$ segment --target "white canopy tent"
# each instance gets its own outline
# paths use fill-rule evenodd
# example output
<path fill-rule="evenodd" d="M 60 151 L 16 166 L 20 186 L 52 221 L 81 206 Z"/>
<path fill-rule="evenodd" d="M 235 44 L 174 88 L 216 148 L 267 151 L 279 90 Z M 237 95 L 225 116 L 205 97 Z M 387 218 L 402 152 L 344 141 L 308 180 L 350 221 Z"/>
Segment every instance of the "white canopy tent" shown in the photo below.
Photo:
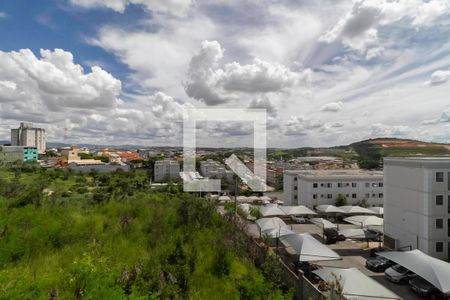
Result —
<path fill-rule="evenodd" d="M 261 235 L 265 235 L 275 238 L 290 234 L 295 234 L 295 232 L 287 228 L 281 227 L 277 228 L 274 228 L 262 231 L 261 234 Z"/>
<path fill-rule="evenodd" d="M 322 279 L 329 282 L 334 282 L 339 281 L 339 283 L 342 288 L 342 293 L 346 299 L 353 300 L 398 299 L 403 299 L 373 279 L 363 273 L 356 268 L 350 268 L 346 269 L 340 268 L 328 268 L 328 267 L 312 271 Z"/>
<path fill-rule="evenodd" d="M 257 196 L 250 196 L 246 199 L 251 202 L 260 200 L 261 199 Z"/>
<path fill-rule="evenodd" d="M 376 216 L 359 215 L 357 216 L 353 216 L 345 218 L 344 221 L 345 221 L 352 224 L 363 227 L 372 226 L 379 226 L 383 225 L 384 221 L 383 219 Z"/>
<path fill-rule="evenodd" d="M 218 198 L 219 201 L 224 202 L 228 202 L 232 201 L 230 197 L 225 195 L 221 196 Z"/>
<path fill-rule="evenodd" d="M 263 217 L 278 216 L 283 216 L 286 214 L 277 206 L 263 206 L 265 207 L 260 207 L 260 212 Z"/>
<path fill-rule="evenodd" d="M 288 249 L 291 248 L 295 254 L 299 255 L 299 261 L 322 261 L 337 260 L 342 259 L 337 253 L 326 246 L 317 240 L 308 233 L 304 233 L 302 234 L 292 234 L 281 236 L 280 239 L 283 243 Z"/>
<path fill-rule="evenodd" d="M 338 207 L 346 214 L 375 214 L 374 211 L 368 209 L 360 206 L 356 206 L 348 205 L 349 206 L 344 206 Z"/>
<path fill-rule="evenodd" d="M 272 217 L 274 218 L 263 218 L 256 220 L 256 224 L 257 224 L 261 232 L 261 233 L 267 231 L 267 230 L 283 228 L 289 229 L 288 225 L 281 219 L 277 217 Z"/>
<path fill-rule="evenodd" d="M 248 197 L 244 196 L 237 196 L 237 202 L 243 203 L 248 201 Z"/>
<path fill-rule="evenodd" d="M 250 211 L 252 207 L 251 205 L 246 203 L 241 203 L 243 204 L 239 204 L 238 207 L 243 211 L 248 214 L 250 214 Z"/>
<path fill-rule="evenodd" d="M 341 209 L 333 205 L 319 205 L 315 208 L 317 212 L 323 213 L 344 213 Z"/>
<path fill-rule="evenodd" d="M 373 232 L 368 231 L 360 228 L 347 228 L 349 229 L 344 229 L 339 231 L 339 234 L 343 235 L 347 238 L 356 239 L 365 239 L 376 238 L 377 236 L 377 234 Z"/>
<path fill-rule="evenodd" d="M 287 215 L 315 215 L 318 214 L 305 206 L 301 205 L 297 206 L 281 206 L 280 209 Z"/>
<path fill-rule="evenodd" d="M 308 220 L 315 224 L 319 226 L 324 229 L 331 228 L 337 228 L 337 225 L 325 219 L 321 218 L 312 218 Z"/>
<path fill-rule="evenodd" d="M 450 293 L 450 264 L 444 261 L 430 256 L 417 249 L 409 251 L 401 252 L 379 252 L 377 255 L 384 257 L 404 267 L 418 275 L 432 284 L 437 288 L 444 293 Z"/>
<path fill-rule="evenodd" d="M 370 207 L 367 209 L 369 209 L 375 213 L 375 214 L 379 215 L 383 215 L 384 213 L 384 208 L 382 207 Z"/>
<path fill-rule="evenodd" d="M 258 200 L 264 201 L 262 202 L 268 201 L 269 203 L 272 199 L 268 196 L 262 196 L 258 198 L 260 199 Z"/>

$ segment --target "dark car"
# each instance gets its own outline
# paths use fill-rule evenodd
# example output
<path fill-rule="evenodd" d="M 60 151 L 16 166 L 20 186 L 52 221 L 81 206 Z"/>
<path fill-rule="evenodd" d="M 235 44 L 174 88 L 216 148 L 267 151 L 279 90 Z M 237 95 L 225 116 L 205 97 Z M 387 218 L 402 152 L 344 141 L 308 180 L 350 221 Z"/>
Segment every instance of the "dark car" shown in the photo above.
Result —
<path fill-rule="evenodd" d="M 323 232 L 324 238 L 326 244 L 334 244 L 338 241 L 340 241 L 345 240 L 345 236 L 343 240 L 342 238 L 343 236 L 339 234 L 339 233 L 336 229 L 332 228 L 325 228 Z"/>
<path fill-rule="evenodd" d="M 383 257 L 377 256 L 373 258 L 368 258 L 366 261 L 366 267 L 371 270 L 375 272 L 383 272 L 388 268 L 394 265 L 395 263 Z"/>
<path fill-rule="evenodd" d="M 417 294 L 423 297 L 429 297 L 433 294 L 436 294 L 441 292 L 433 285 L 424 279 L 418 276 L 417 276 L 411 280 L 410 279 L 409 284 L 412 290 Z"/>

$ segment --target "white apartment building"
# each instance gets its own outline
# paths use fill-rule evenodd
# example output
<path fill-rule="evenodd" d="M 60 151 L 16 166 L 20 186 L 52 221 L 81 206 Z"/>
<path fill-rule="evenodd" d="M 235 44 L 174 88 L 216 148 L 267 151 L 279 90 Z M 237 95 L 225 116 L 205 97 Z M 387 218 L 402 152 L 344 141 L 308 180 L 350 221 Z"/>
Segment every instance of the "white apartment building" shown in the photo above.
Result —
<path fill-rule="evenodd" d="M 25 123 L 21 122 L 19 129 L 11 129 L 11 145 L 16 146 L 33 147 L 37 148 L 39 154 L 44 154 L 46 149 L 46 145 L 45 130 L 41 128 L 35 128 L 32 123 Z"/>
<path fill-rule="evenodd" d="M 384 163 L 385 181 L 384 223 L 385 245 L 393 249 L 406 248 L 418 249 L 434 257 L 445 260 L 450 261 L 450 158 L 414 158 L 385 158 Z"/>
<path fill-rule="evenodd" d="M 173 160 L 171 160 L 165 159 L 167 160 L 156 161 L 154 167 L 154 178 L 155 182 L 162 182 L 168 180 L 178 180 L 180 177 L 180 167 L 178 162 Z"/>
<path fill-rule="evenodd" d="M 233 174 L 235 173 L 230 170 L 227 170 L 224 164 L 221 163 L 210 159 L 208 159 L 208 160 L 200 162 L 200 172 L 204 177 L 221 179 L 225 179 L 229 181 L 233 180 Z"/>
<path fill-rule="evenodd" d="M 338 195 L 342 194 L 346 196 L 349 205 L 356 204 L 365 199 L 370 206 L 378 206 L 383 204 L 384 195 L 383 192 L 383 173 L 380 171 L 369 171 L 357 169 L 345 169 L 341 170 L 290 170 L 284 171 L 283 178 L 283 198 L 285 205 L 304 205 L 312 209 L 317 205 L 330 204 L 334 205 Z"/>

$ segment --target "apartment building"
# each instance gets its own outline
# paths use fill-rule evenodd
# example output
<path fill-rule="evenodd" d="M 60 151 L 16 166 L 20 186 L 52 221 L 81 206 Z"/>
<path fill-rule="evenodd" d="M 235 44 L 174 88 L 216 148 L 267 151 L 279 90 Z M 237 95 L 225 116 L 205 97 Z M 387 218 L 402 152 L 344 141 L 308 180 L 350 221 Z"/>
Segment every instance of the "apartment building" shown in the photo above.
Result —
<path fill-rule="evenodd" d="M 32 123 L 25 123 L 21 122 L 19 129 L 11 129 L 11 145 L 16 146 L 33 147 L 37 148 L 39 154 L 44 154 L 46 149 L 45 129 L 39 128 L 35 128 Z"/>
<path fill-rule="evenodd" d="M 385 158 L 384 163 L 385 180 L 384 219 L 385 245 L 393 249 L 406 248 L 418 249 L 434 257 L 445 260 L 450 261 L 450 158 L 431 158 Z"/>
<path fill-rule="evenodd" d="M 229 181 L 232 181 L 234 172 L 226 169 L 225 165 L 219 162 L 209 159 L 208 160 L 200 162 L 200 172 L 203 176 L 208 178 L 225 179 Z"/>
<path fill-rule="evenodd" d="M 315 205 L 334 204 L 338 195 L 342 194 L 346 196 L 349 204 L 356 204 L 365 199 L 369 205 L 382 205 L 384 197 L 383 190 L 383 173 L 379 171 L 371 171 L 356 169 L 345 169 L 341 170 L 290 170 L 284 171 L 283 178 L 283 199 L 286 205 L 304 205 L 312 209 Z"/>
<path fill-rule="evenodd" d="M 167 160 L 156 161 L 154 167 L 154 178 L 155 182 L 171 181 L 178 180 L 180 177 L 180 167 L 178 162 L 173 160 L 171 160 L 165 159 Z"/>

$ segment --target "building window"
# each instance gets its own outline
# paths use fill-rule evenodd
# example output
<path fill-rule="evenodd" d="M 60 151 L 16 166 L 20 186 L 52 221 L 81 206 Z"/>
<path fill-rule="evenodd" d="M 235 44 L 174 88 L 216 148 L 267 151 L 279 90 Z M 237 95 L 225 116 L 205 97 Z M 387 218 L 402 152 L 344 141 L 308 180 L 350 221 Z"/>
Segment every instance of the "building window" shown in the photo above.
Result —
<path fill-rule="evenodd" d="M 318 188 L 318 183 L 313 183 L 313 188 Z"/>
<path fill-rule="evenodd" d="M 294 190 L 297 190 L 299 188 L 296 186 L 294 186 Z"/>
<path fill-rule="evenodd" d="M 321 194 L 321 198 L 324 198 L 324 196 L 325 195 Z"/>
<path fill-rule="evenodd" d="M 442 229 L 443 227 L 443 219 L 436 219 L 436 229 Z"/>
<path fill-rule="evenodd" d="M 448 237 L 450 237 L 450 219 L 448 219 Z"/>
<path fill-rule="evenodd" d="M 366 199 L 370 198 L 370 194 L 366 193 L 365 196 Z"/>
<path fill-rule="evenodd" d="M 448 212 L 450 215 L 450 194 L 448 197 Z"/>
<path fill-rule="evenodd" d="M 332 188 L 332 183 L 327 183 L 327 187 L 330 188 Z"/>
<path fill-rule="evenodd" d="M 354 199 L 357 198 L 357 194 L 352 194 L 352 198 Z"/>
<path fill-rule="evenodd" d="M 443 182 L 444 180 L 444 173 L 442 172 L 436 172 L 436 182 Z"/>
<path fill-rule="evenodd" d="M 439 205 L 443 205 L 443 195 L 436 195 L 436 205 L 441 206 Z"/>
<path fill-rule="evenodd" d="M 355 188 L 357 187 L 357 183 L 352 183 L 352 187 Z"/>
<path fill-rule="evenodd" d="M 443 242 L 436 242 L 436 252 L 443 252 Z"/>
<path fill-rule="evenodd" d="M 324 183 L 321 183 L 320 186 L 323 187 L 325 186 Z"/>
<path fill-rule="evenodd" d="M 313 199 L 317 199 L 317 194 L 313 194 Z"/>
<path fill-rule="evenodd" d="M 379 193 L 378 197 L 381 198 L 385 197 L 384 196 L 383 193 Z"/>
<path fill-rule="evenodd" d="M 368 188 L 370 187 L 370 183 L 365 183 L 365 187 Z"/>
<path fill-rule="evenodd" d="M 383 182 L 379 182 L 378 186 L 381 187 L 383 187 Z"/>
<path fill-rule="evenodd" d="M 372 195 L 372 198 L 376 198 L 376 194 L 374 192 Z"/>
<path fill-rule="evenodd" d="M 372 183 L 372 187 L 377 187 L 378 186 L 377 183 Z"/>
<path fill-rule="evenodd" d="M 339 189 L 340 188 L 342 187 L 342 183 L 339 183 L 337 184 Z"/>
<path fill-rule="evenodd" d="M 345 186 L 348 187 L 351 185 L 349 183 L 345 183 Z"/>
<path fill-rule="evenodd" d="M 294 195 L 294 198 L 295 200 L 299 198 L 298 197 L 297 195 Z"/>
<path fill-rule="evenodd" d="M 327 198 L 330 199 L 334 198 L 333 197 L 332 194 L 327 194 Z"/>
<path fill-rule="evenodd" d="M 294 181 L 297 181 L 297 177 L 294 177 Z"/>

